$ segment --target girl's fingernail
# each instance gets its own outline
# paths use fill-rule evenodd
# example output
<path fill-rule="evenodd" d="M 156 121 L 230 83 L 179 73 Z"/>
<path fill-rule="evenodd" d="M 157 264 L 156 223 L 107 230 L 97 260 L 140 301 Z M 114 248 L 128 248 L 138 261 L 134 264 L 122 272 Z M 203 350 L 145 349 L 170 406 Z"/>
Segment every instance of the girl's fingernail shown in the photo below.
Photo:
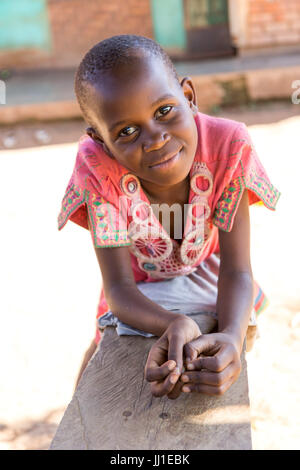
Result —
<path fill-rule="evenodd" d="M 183 392 L 189 393 L 191 391 L 190 387 L 186 386 L 185 385 L 182 389 Z"/>
<path fill-rule="evenodd" d="M 171 375 L 170 380 L 171 383 L 174 384 L 177 382 L 178 378 L 176 375 Z"/>
<path fill-rule="evenodd" d="M 187 368 L 190 370 L 194 370 L 195 368 L 195 366 L 194 365 L 190 363 L 191 364 L 187 364 Z"/>
<path fill-rule="evenodd" d="M 185 375 L 184 374 L 181 378 L 182 381 L 184 382 L 188 382 L 189 380 L 187 376 Z"/>
<path fill-rule="evenodd" d="M 175 361 L 172 361 L 172 362 L 168 364 L 168 368 L 169 370 L 173 370 L 176 364 Z"/>

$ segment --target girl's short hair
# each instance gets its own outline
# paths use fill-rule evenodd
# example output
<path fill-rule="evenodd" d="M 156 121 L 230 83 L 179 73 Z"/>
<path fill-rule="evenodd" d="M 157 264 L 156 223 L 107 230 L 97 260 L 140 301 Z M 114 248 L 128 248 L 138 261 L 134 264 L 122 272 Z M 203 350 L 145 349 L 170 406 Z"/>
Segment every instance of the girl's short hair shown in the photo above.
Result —
<path fill-rule="evenodd" d="M 84 56 L 77 70 L 75 77 L 75 91 L 78 103 L 84 116 L 89 123 L 93 124 L 89 118 L 88 101 L 88 86 L 96 84 L 104 74 L 111 72 L 116 66 L 129 63 L 131 58 L 136 58 L 135 52 L 142 50 L 150 56 L 159 58 L 165 65 L 177 82 L 179 83 L 179 78 L 173 63 L 168 55 L 157 42 L 151 39 L 146 37 L 135 35 L 118 35 L 106 39 L 93 46 Z"/>

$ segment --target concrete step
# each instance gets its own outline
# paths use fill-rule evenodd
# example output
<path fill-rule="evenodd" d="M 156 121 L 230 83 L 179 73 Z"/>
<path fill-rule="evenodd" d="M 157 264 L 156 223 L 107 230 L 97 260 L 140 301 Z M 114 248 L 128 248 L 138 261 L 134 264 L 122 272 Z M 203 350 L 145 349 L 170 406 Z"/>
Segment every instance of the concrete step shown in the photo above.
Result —
<path fill-rule="evenodd" d="M 290 54 L 249 57 L 234 57 L 212 60 L 189 62 L 179 62 L 175 64 L 180 76 L 190 76 L 194 79 L 198 100 L 199 111 L 207 112 L 218 107 L 241 105 L 255 101 L 285 99 L 290 101 L 293 91 L 292 83 L 300 79 L 300 54 L 295 52 Z M 2 71 L 0 77 L 4 83 L 6 91 L 6 104 L 0 104 L 0 124 L 12 124 L 25 121 L 63 119 L 78 118 L 81 113 L 74 94 L 74 83 L 75 69 L 60 69 L 52 70 L 40 69 L 42 70 Z"/>

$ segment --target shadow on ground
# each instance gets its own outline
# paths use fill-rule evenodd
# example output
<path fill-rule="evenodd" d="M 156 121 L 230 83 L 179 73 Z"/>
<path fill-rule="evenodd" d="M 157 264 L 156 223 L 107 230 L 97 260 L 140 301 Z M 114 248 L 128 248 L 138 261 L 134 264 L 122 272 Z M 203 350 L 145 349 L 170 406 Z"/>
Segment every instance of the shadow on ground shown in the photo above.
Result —
<path fill-rule="evenodd" d="M 40 420 L 26 420 L 15 423 L 11 425 L 0 424 L 0 447 L 4 450 L 47 450 L 54 435 L 65 410 L 64 408 L 51 410 L 51 411 L 40 418 Z"/>

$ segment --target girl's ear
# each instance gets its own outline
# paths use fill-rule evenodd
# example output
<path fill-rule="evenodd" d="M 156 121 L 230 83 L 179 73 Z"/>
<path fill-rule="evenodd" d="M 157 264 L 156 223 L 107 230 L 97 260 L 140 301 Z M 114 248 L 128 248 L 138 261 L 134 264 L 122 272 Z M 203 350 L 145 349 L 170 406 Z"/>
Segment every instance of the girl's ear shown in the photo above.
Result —
<path fill-rule="evenodd" d="M 114 159 L 114 157 L 110 151 L 107 147 L 103 139 L 102 138 L 93 127 L 88 127 L 86 130 L 86 134 L 88 134 L 94 141 L 98 143 L 102 146 L 105 153 L 107 153 L 110 158 Z"/>
<path fill-rule="evenodd" d="M 180 85 L 187 100 L 188 101 L 193 114 L 197 115 L 198 111 L 197 104 L 197 99 L 194 86 L 192 80 L 188 77 L 184 77 L 181 81 Z"/>

